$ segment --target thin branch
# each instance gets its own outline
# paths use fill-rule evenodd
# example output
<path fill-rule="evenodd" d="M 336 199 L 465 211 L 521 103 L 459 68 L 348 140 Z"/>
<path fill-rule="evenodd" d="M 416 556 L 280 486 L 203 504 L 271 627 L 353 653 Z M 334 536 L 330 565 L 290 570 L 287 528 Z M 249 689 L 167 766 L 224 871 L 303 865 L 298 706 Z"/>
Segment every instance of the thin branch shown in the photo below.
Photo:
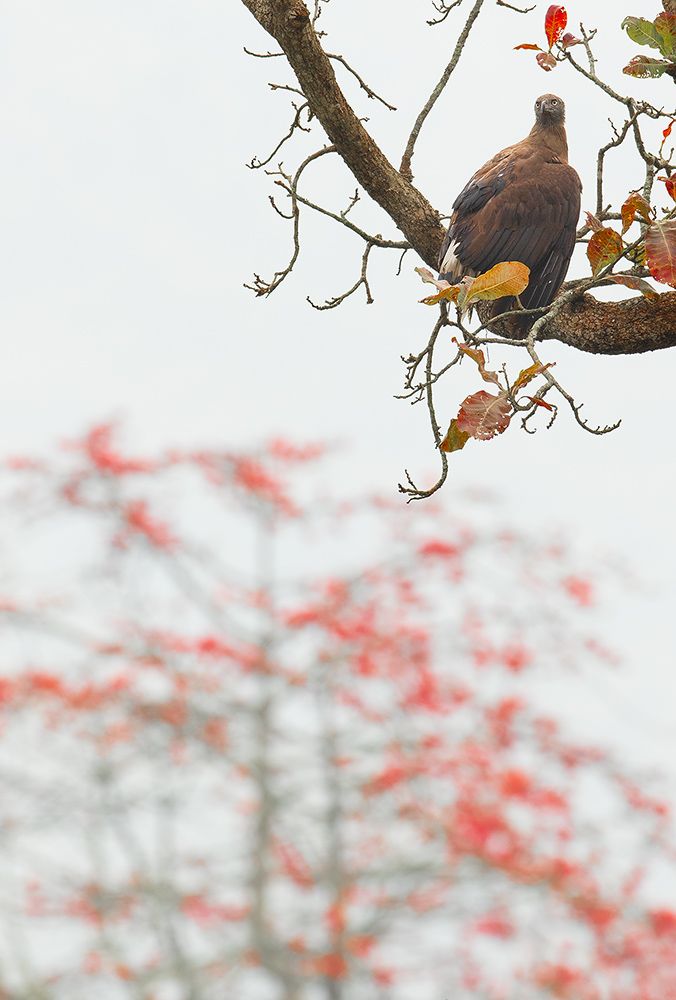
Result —
<path fill-rule="evenodd" d="M 441 16 L 436 19 L 427 20 L 427 24 L 430 26 L 435 26 L 444 22 L 452 10 L 461 4 L 464 0 L 455 0 L 451 3 L 447 4 L 442 0 L 438 4 L 432 0 L 434 8 L 438 11 Z"/>
<path fill-rule="evenodd" d="M 417 118 L 406 145 L 399 170 L 402 176 L 410 182 L 413 178 L 411 164 L 415 145 L 423 125 L 425 121 L 447 84 L 461 56 L 465 44 L 472 28 L 480 12 L 485 0 L 477 0 L 458 39 L 454 52 L 450 61 Z"/>
<path fill-rule="evenodd" d="M 607 144 L 599 149 L 597 156 L 597 183 L 596 188 L 597 192 L 596 213 L 599 218 L 603 212 L 604 201 L 603 200 L 603 184 L 604 162 L 606 153 L 611 149 L 620 146 L 624 141 L 632 125 L 640 113 L 637 109 L 624 124 L 619 132 L 615 128 L 613 124 L 609 119 L 612 128 L 615 133 L 615 138 L 610 140 Z"/>
<path fill-rule="evenodd" d="M 345 59 L 341 54 L 327 53 L 328 58 L 341 63 L 354 77 L 370 99 L 374 99 L 378 101 L 391 111 L 397 111 L 396 107 L 390 104 L 369 87 L 362 78 Z"/>
<path fill-rule="evenodd" d="M 527 14 L 535 9 L 536 5 L 524 8 L 516 7 L 509 3 L 504 0 L 496 0 L 497 5 L 503 7 L 507 8 L 515 12 L 523 14 Z"/>
<path fill-rule="evenodd" d="M 421 358 L 426 356 L 426 395 L 428 411 L 436 448 L 440 457 L 441 471 L 438 479 L 434 485 L 428 489 L 420 489 L 415 483 L 407 470 L 405 470 L 407 485 L 399 483 L 398 488 L 400 492 L 408 497 L 408 502 L 429 497 L 439 490 L 445 483 L 448 473 L 448 459 L 446 454 L 440 447 L 443 438 L 437 421 L 434 403 L 432 373 L 434 350 L 439 333 L 448 324 L 447 309 L 442 308 L 438 319 L 434 326 L 426 350 L 421 354 Z M 461 353 L 459 351 L 453 364 L 458 362 Z"/>
<path fill-rule="evenodd" d="M 366 304 L 372 304 L 374 300 L 372 296 L 368 281 L 367 272 L 369 256 L 374 244 L 370 242 L 367 244 L 362 257 L 360 276 L 355 284 L 344 293 L 329 300 L 322 304 L 315 304 L 308 295 L 307 300 L 311 306 L 319 311 L 323 311 L 332 309 L 338 306 L 359 289 L 363 285 L 366 292 Z"/>
<path fill-rule="evenodd" d="M 308 133 L 312 130 L 301 124 L 301 116 L 304 111 L 308 111 L 308 106 L 307 102 L 299 106 L 292 102 L 292 105 L 296 111 L 288 132 L 279 142 L 266 159 L 262 160 L 254 156 L 250 162 L 246 164 L 249 169 L 258 169 L 269 164 L 275 155 L 279 150 L 294 134 L 298 130 Z"/>
<path fill-rule="evenodd" d="M 276 52 L 258 53 L 248 49 L 245 45 L 243 47 L 244 52 L 250 56 L 256 58 L 264 59 L 271 58 L 277 58 L 282 56 L 285 54 L 282 52 Z"/>
<path fill-rule="evenodd" d="M 398 249 L 405 250 L 410 249 L 410 244 L 405 241 L 398 241 L 385 239 L 377 234 L 373 235 L 369 234 L 351 221 L 341 214 L 337 214 L 307 199 L 296 192 L 296 201 L 339 223 L 362 238 L 366 243 L 370 243 L 377 247 L 385 249 Z"/>
<path fill-rule="evenodd" d="M 277 288 L 292 270 L 298 258 L 300 251 L 299 228 L 300 213 L 298 207 L 299 199 L 297 195 L 297 188 L 301 175 L 309 164 L 322 156 L 335 151 L 334 147 L 328 146 L 311 154 L 302 162 L 293 178 L 283 173 L 281 165 L 276 173 L 285 179 L 276 182 L 286 190 L 291 199 L 291 217 L 293 221 L 293 251 L 288 265 L 282 270 L 275 273 L 271 281 L 267 282 L 257 274 L 254 275 L 254 284 L 250 285 L 245 283 L 245 287 L 253 291 L 258 295 L 268 295 Z M 279 211 L 273 202 L 275 209 Z"/>

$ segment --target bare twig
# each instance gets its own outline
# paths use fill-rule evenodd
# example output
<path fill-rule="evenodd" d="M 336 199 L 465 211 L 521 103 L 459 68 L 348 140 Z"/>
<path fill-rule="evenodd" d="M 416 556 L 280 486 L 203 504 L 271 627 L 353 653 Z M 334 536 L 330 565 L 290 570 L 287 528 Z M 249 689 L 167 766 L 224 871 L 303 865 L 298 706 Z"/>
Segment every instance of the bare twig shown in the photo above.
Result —
<path fill-rule="evenodd" d="M 517 7 L 505 1 L 507 0 L 496 0 L 497 5 L 503 7 L 507 8 L 517 13 L 526 14 L 530 12 L 535 9 L 536 5 L 533 5 L 529 7 L 523 8 Z"/>
<path fill-rule="evenodd" d="M 251 169 L 258 169 L 269 164 L 279 150 L 294 134 L 298 130 L 305 132 L 310 132 L 310 129 L 302 124 L 301 119 L 303 112 L 308 112 L 308 104 L 306 102 L 299 106 L 292 102 L 295 113 L 288 132 L 278 143 L 266 159 L 262 160 L 254 156 L 247 166 Z"/>
<path fill-rule="evenodd" d="M 291 201 L 291 217 L 293 221 L 293 251 L 288 265 L 282 270 L 275 273 L 271 281 L 267 282 L 257 274 L 254 275 L 254 285 L 244 284 L 258 295 L 268 295 L 277 288 L 292 270 L 300 253 L 299 226 L 300 213 L 298 206 L 297 186 L 302 174 L 307 166 L 320 157 L 336 151 L 333 147 L 327 146 L 311 154 L 302 162 L 292 179 L 281 170 L 281 165 L 275 173 L 282 177 L 284 181 L 277 181 L 289 194 Z M 272 204 L 278 212 L 277 205 Z"/>
<path fill-rule="evenodd" d="M 344 293 L 329 300 L 322 304 L 315 304 L 308 295 L 307 300 L 312 307 L 320 311 L 332 309 L 338 306 L 359 289 L 363 284 L 365 291 L 367 304 L 373 304 L 373 299 L 368 281 L 367 272 L 369 255 L 375 244 L 368 242 L 363 254 L 360 275 L 356 283 Z"/>
<path fill-rule="evenodd" d="M 369 87 L 362 78 L 345 59 L 341 54 L 326 53 L 329 58 L 342 64 L 354 77 L 370 99 L 374 99 L 378 101 L 391 111 L 397 111 L 396 107 L 390 104 Z"/>
<path fill-rule="evenodd" d="M 400 166 L 400 172 L 407 180 L 412 181 L 413 175 L 411 164 L 415 145 L 423 125 L 425 121 L 447 84 L 462 54 L 463 49 L 472 28 L 480 12 L 485 0 L 477 0 L 461 32 L 451 59 L 438 82 L 419 114 L 414 124 L 406 145 Z M 448 10 L 444 16 L 447 16 Z"/>
<path fill-rule="evenodd" d="M 435 26 L 443 23 L 453 9 L 460 5 L 464 0 L 454 0 L 449 5 L 442 0 L 438 3 L 432 0 L 433 6 L 441 16 L 439 18 L 427 20 L 427 24 L 431 26 Z"/>
<path fill-rule="evenodd" d="M 400 492 L 408 497 L 407 503 L 417 499 L 423 499 L 431 496 L 443 486 L 448 474 L 448 459 L 446 454 L 440 447 L 443 437 L 436 416 L 434 403 L 432 370 L 433 366 L 434 351 L 440 331 L 449 324 L 446 308 L 442 308 L 438 319 L 435 324 L 426 349 L 421 353 L 420 358 L 426 357 L 426 381 L 425 386 L 428 412 L 436 449 L 440 455 L 441 470 L 438 480 L 429 489 L 422 489 L 417 486 L 407 470 L 405 470 L 406 484 L 400 483 L 398 487 Z M 458 352 L 453 364 L 458 362 L 462 352 Z"/>

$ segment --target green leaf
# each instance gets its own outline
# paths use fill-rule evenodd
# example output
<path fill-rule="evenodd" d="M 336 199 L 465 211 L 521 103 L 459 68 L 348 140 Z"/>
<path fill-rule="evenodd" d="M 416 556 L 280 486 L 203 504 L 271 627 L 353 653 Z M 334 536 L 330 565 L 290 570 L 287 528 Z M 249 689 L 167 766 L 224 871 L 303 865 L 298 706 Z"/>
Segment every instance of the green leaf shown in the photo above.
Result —
<path fill-rule="evenodd" d="M 654 25 L 660 42 L 659 47 L 662 54 L 667 58 L 673 60 L 676 55 L 676 14 L 664 12 L 658 15 L 655 20 Z"/>
<path fill-rule="evenodd" d="M 658 78 L 668 69 L 674 64 L 651 57 L 643 56 L 636 56 L 623 69 L 623 73 L 634 77 L 643 78 Z"/>
<path fill-rule="evenodd" d="M 635 42 L 640 45 L 646 45 L 657 49 L 661 49 L 660 37 L 654 23 L 644 18 L 628 16 L 622 22 L 621 27 L 626 30 L 629 37 Z"/>

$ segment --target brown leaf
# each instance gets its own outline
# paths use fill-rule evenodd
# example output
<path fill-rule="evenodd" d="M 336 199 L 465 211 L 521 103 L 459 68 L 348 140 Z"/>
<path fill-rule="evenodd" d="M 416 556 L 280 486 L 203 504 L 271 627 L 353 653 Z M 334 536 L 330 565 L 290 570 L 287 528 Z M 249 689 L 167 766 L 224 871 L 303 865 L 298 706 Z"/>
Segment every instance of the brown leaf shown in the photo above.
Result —
<path fill-rule="evenodd" d="M 647 231 L 645 242 L 647 264 L 653 277 L 661 282 L 676 288 L 676 219 L 662 222 L 654 222 Z"/>
<path fill-rule="evenodd" d="M 529 43 L 524 43 L 514 47 L 514 50 L 526 50 L 543 51 L 540 46 L 535 44 Z"/>
<path fill-rule="evenodd" d="M 491 301 L 507 296 L 519 295 L 527 287 L 530 275 L 530 269 L 524 264 L 518 261 L 510 261 L 500 263 L 474 278 L 468 286 L 463 308 L 467 307 L 474 300 Z"/>
<path fill-rule="evenodd" d="M 624 74 L 639 78 L 658 78 L 668 69 L 675 64 L 652 57 L 644 56 L 635 56 L 623 69 Z"/>
<path fill-rule="evenodd" d="M 536 56 L 536 60 L 542 69 L 548 72 L 555 68 L 557 64 L 554 56 L 549 52 L 539 52 Z"/>
<path fill-rule="evenodd" d="M 587 226 L 594 232 L 598 232 L 603 229 L 603 225 L 597 217 L 591 213 L 587 211 L 585 212 L 586 222 Z"/>
<path fill-rule="evenodd" d="M 455 418 L 452 419 L 445 437 L 439 447 L 443 452 L 450 453 L 463 449 L 471 434 L 459 429 L 458 422 Z"/>
<path fill-rule="evenodd" d="M 565 8 L 561 5 L 551 5 L 548 9 L 545 16 L 545 31 L 550 48 L 558 41 L 567 24 L 567 13 Z"/>
<path fill-rule="evenodd" d="M 576 45 L 583 44 L 582 39 L 576 37 L 572 33 L 568 32 L 569 33 L 564 34 L 560 41 L 562 48 L 567 49 Z"/>
<path fill-rule="evenodd" d="M 536 377 L 548 369 L 554 366 L 552 362 L 545 365 L 537 362 L 527 368 L 521 371 L 514 383 L 512 387 L 512 392 L 515 393 L 527 385 Z"/>
<path fill-rule="evenodd" d="M 658 298 L 658 294 L 652 286 L 645 280 L 636 276 L 630 275 L 610 275 L 608 279 L 631 289 L 640 291 L 646 299 L 653 300 Z"/>
<path fill-rule="evenodd" d="M 434 274 L 428 268 L 422 267 L 417 267 L 413 270 L 422 278 L 423 282 L 432 284 L 440 291 L 451 286 L 447 280 L 435 278 Z"/>
<path fill-rule="evenodd" d="M 496 396 L 485 391 L 481 390 L 465 398 L 461 406 L 457 418 L 458 429 L 479 440 L 489 440 L 499 433 L 503 433 L 509 425 L 511 417 L 511 405 L 504 392 Z"/>
<path fill-rule="evenodd" d="M 651 212 L 650 205 L 640 193 L 636 191 L 631 193 L 621 207 L 622 229 L 623 234 L 628 230 L 633 223 L 638 213 L 648 224 L 651 220 Z"/>
<path fill-rule="evenodd" d="M 485 381 L 494 383 L 499 386 L 500 382 L 497 373 L 487 370 L 485 366 L 485 358 L 482 350 L 473 348 L 463 343 L 458 342 L 456 338 L 452 338 L 453 342 L 457 344 L 459 350 L 464 354 L 469 357 L 477 364 L 480 374 Z"/>
<path fill-rule="evenodd" d="M 593 234 L 587 247 L 587 255 L 591 265 L 594 277 L 607 265 L 614 262 L 622 252 L 624 246 L 621 235 L 610 228 L 604 227 Z"/>

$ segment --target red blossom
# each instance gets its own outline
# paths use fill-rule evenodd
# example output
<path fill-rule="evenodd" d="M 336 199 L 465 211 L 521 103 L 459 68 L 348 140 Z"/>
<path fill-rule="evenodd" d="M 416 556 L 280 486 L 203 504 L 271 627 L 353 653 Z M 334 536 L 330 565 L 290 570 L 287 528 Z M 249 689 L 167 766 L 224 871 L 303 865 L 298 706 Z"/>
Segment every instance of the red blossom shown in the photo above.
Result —
<path fill-rule="evenodd" d="M 99 470 L 117 476 L 129 474 L 135 474 L 152 471 L 154 463 L 144 460 L 127 458 L 117 451 L 113 445 L 114 424 L 104 423 L 93 427 L 81 442 L 81 446 L 91 463 Z"/>
<path fill-rule="evenodd" d="M 274 837 L 273 844 L 273 852 L 277 859 L 283 872 L 297 885 L 302 888 L 310 888 L 314 883 L 312 872 L 306 860 L 297 848 Z"/>
<path fill-rule="evenodd" d="M 192 894 L 182 897 L 180 904 L 181 912 L 188 918 L 201 926 L 206 927 L 226 922 L 237 922 L 246 918 L 249 912 L 249 907 L 245 905 L 229 905 L 213 902 L 199 894 Z"/>
<path fill-rule="evenodd" d="M 167 525 L 157 520 L 151 515 L 147 501 L 139 499 L 127 503 L 123 509 L 122 515 L 126 526 L 132 534 L 136 533 L 145 537 L 150 543 L 158 548 L 169 550 L 175 548 L 177 543 L 176 539 Z M 126 543 L 126 533 L 121 533 L 116 540 L 117 544 L 123 547 Z"/>
<path fill-rule="evenodd" d="M 563 587 L 573 601 L 582 607 L 586 607 L 591 606 L 594 602 L 594 591 L 592 583 L 588 579 L 578 576 L 572 575 L 565 578 L 562 582 Z"/>
<path fill-rule="evenodd" d="M 509 939 L 514 935 L 515 931 L 514 925 L 512 921 L 501 908 L 490 911 L 480 918 L 474 923 L 473 928 L 476 933 L 503 939 Z"/>

